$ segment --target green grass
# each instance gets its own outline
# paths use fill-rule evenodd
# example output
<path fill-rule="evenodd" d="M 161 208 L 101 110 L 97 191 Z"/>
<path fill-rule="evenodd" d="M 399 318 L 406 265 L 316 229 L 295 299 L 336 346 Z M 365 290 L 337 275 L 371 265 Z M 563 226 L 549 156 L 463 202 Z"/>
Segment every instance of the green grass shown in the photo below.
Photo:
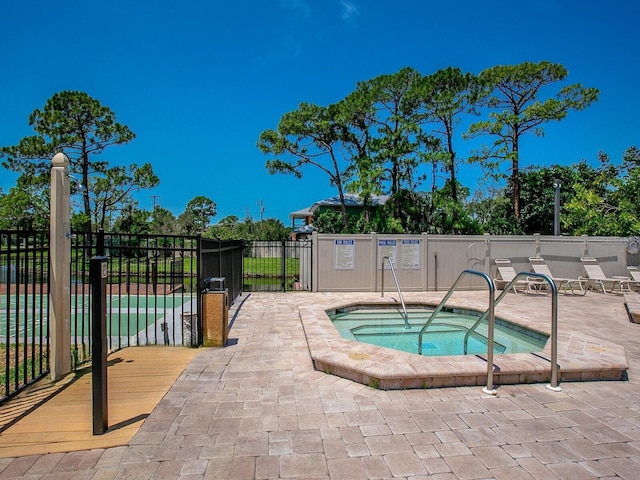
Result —
<path fill-rule="evenodd" d="M 252 275 L 279 276 L 281 273 L 281 258 L 264 258 L 244 257 L 244 275 Z M 299 273 L 300 260 L 296 258 L 287 258 L 285 264 L 287 276 L 296 275 Z"/>
<path fill-rule="evenodd" d="M 19 361 L 16 361 L 13 352 L 10 353 L 9 376 L 7 380 L 6 371 L 6 345 L 0 343 L 0 387 L 3 392 L 7 381 L 10 381 L 10 391 L 17 381 L 20 385 L 24 380 L 25 368 L 27 373 L 27 382 L 33 380 L 31 373 L 34 366 L 34 358 L 38 363 L 35 365 L 36 375 L 39 375 L 40 350 L 39 346 L 35 348 L 35 357 L 31 356 L 32 352 L 30 346 L 27 350 L 27 364 L 23 364 L 23 353 L 21 350 Z M 45 369 L 46 367 L 46 358 L 43 354 L 42 362 Z"/>

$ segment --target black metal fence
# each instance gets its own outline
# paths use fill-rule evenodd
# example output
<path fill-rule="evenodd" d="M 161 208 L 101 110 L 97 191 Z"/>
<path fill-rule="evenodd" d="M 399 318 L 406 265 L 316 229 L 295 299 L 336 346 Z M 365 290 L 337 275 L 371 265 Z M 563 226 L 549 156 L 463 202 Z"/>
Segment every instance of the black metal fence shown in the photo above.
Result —
<path fill-rule="evenodd" d="M 91 357 L 91 305 L 89 277 L 89 263 L 92 256 L 99 255 L 106 256 L 108 266 L 107 289 L 107 334 L 109 351 L 136 345 L 180 345 L 191 339 L 190 332 L 184 332 L 185 317 L 190 321 L 198 313 L 198 277 L 199 236 L 140 235 L 97 232 L 72 234 L 71 279 L 72 283 L 71 322 L 72 368 L 76 367 Z"/>
<path fill-rule="evenodd" d="M 49 303 L 49 239 L 48 232 L 24 231 L 0 231 L 0 389 L 0 400 L 13 395 L 34 381 L 49 373 L 48 313 Z"/>
<path fill-rule="evenodd" d="M 91 307 L 92 303 L 89 276 L 90 259 L 97 254 L 107 257 L 107 338 L 109 351 L 136 345 L 200 345 L 202 340 L 201 297 L 205 278 L 224 278 L 231 304 L 244 291 L 282 291 L 310 289 L 311 244 L 306 242 L 255 242 L 248 245 L 243 241 L 226 241 L 203 239 L 197 236 L 145 235 L 99 233 L 75 233 L 71 235 L 70 304 L 71 365 L 74 370 L 91 358 Z M 0 376 L 0 403 L 50 372 L 49 293 L 49 232 L 0 231 Z"/>
<path fill-rule="evenodd" d="M 245 248 L 245 242 L 241 240 L 218 240 L 202 238 L 200 252 L 201 260 L 201 277 L 203 281 L 209 278 L 224 278 L 225 286 L 229 292 L 229 297 L 231 304 L 243 292 L 243 252 Z"/>
<path fill-rule="evenodd" d="M 244 291 L 302 291 L 311 290 L 311 240 L 299 241 L 280 240 L 282 241 L 255 241 L 247 244 L 244 261 Z"/>

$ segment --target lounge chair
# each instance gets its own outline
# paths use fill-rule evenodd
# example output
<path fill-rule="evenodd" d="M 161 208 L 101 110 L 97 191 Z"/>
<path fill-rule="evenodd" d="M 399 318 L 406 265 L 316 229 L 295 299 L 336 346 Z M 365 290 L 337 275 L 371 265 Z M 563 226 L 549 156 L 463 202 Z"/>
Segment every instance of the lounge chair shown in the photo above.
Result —
<path fill-rule="evenodd" d="M 567 289 L 570 289 L 572 294 L 576 293 L 573 287 L 577 287 L 582 295 L 586 295 L 586 290 L 583 286 L 583 281 L 577 278 L 573 279 L 569 278 L 562 278 L 553 276 L 543 257 L 529 257 L 529 261 L 534 272 L 540 274 L 544 274 L 552 279 L 558 291 L 561 291 L 566 294 Z"/>
<path fill-rule="evenodd" d="M 585 272 L 585 277 L 579 277 L 580 280 L 586 280 L 588 283 L 588 288 L 593 288 L 597 285 L 601 288 L 603 293 L 621 293 L 630 290 L 630 283 L 634 282 L 628 277 L 607 277 L 604 273 L 596 258 L 592 257 L 581 257 Z M 610 284 L 611 286 L 609 292 L 608 292 L 604 284 Z"/>
<path fill-rule="evenodd" d="M 498 271 L 499 278 L 495 278 L 493 281 L 497 289 L 501 283 L 507 284 L 516 278 L 517 274 L 509 259 L 503 259 L 499 258 L 494 260 Z M 533 293 L 540 290 L 544 285 L 542 282 L 528 279 L 522 279 L 516 281 L 511 287 L 516 294 L 518 293 L 517 289 L 519 286 L 521 290 L 525 292 Z"/>
<path fill-rule="evenodd" d="M 637 292 L 640 288 L 640 267 L 636 266 L 628 266 L 627 268 L 633 280 L 633 281 L 630 286 L 633 285 Z"/>

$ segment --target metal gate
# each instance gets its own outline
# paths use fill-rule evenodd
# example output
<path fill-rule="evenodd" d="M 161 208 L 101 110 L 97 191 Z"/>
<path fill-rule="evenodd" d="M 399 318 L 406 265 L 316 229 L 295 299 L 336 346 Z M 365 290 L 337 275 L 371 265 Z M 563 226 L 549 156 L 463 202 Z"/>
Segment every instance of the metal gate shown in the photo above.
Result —
<path fill-rule="evenodd" d="M 200 238 L 196 236 L 146 235 L 98 232 L 94 233 L 79 233 L 72 235 L 71 260 L 71 325 L 72 369 L 91 358 L 91 336 L 89 266 L 92 255 L 102 255 L 107 257 L 108 272 L 107 283 L 107 334 L 109 351 L 114 351 L 124 347 L 142 345 L 182 345 L 189 332 L 185 334 L 183 318 L 196 318 L 198 310 L 198 261 Z"/>
<path fill-rule="evenodd" d="M 310 291 L 312 282 L 312 257 L 311 240 L 292 241 L 287 240 L 279 241 L 256 241 L 248 243 L 245 250 L 243 284 L 243 291 Z"/>

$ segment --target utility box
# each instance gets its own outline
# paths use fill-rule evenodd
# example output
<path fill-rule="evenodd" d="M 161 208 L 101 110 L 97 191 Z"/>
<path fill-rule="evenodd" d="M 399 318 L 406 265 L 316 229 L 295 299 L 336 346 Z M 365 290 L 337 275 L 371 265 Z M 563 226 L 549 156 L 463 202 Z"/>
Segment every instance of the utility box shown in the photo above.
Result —
<path fill-rule="evenodd" d="M 211 290 L 203 292 L 202 298 L 203 310 L 203 346 L 208 347 L 221 347 L 226 345 L 228 338 L 228 334 L 229 324 L 228 320 L 229 300 L 228 289 L 215 291 Z"/>

